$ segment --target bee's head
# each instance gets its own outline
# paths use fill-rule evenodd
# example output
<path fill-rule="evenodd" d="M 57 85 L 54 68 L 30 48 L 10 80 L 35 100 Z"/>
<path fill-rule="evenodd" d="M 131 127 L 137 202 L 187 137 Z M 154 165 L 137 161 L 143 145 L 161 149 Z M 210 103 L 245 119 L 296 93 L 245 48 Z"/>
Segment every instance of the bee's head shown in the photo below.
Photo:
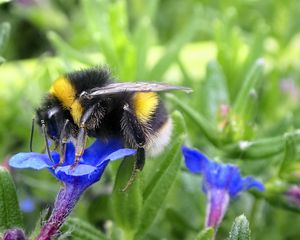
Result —
<path fill-rule="evenodd" d="M 41 128 L 43 123 L 44 124 L 45 124 L 47 132 L 47 134 L 52 140 L 56 140 L 59 139 L 60 127 L 61 124 L 59 118 L 56 116 L 58 116 L 59 108 L 57 107 L 43 107 L 36 110 L 36 119 L 37 123 Z"/>

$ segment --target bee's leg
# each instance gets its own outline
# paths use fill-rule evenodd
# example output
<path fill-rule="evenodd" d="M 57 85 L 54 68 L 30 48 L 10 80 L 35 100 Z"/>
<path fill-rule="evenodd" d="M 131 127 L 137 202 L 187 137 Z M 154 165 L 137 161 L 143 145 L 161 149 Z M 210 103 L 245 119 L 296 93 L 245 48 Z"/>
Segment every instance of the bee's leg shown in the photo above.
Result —
<path fill-rule="evenodd" d="M 67 118 L 62 129 L 60 136 L 59 143 L 58 148 L 59 146 L 60 160 L 57 164 L 53 166 L 54 169 L 63 164 L 65 160 L 66 150 L 66 145 L 68 140 L 69 134 L 69 132 L 67 130 L 67 126 L 69 122 L 69 121 Z"/>
<path fill-rule="evenodd" d="M 41 120 L 41 126 L 42 130 L 45 140 L 45 144 L 47 153 L 49 158 L 52 163 L 54 163 L 54 161 L 51 155 L 49 146 L 48 141 L 48 137 L 46 129 L 45 121 L 43 120 Z"/>
<path fill-rule="evenodd" d="M 73 169 L 77 166 L 80 159 L 84 152 L 84 150 L 86 143 L 87 138 L 87 134 L 86 130 L 84 126 L 81 126 L 79 129 L 79 130 L 76 141 L 75 150 L 75 158 L 74 162 L 71 166 L 70 169 Z"/>
<path fill-rule="evenodd" d="M 136 161 L 135 166 L 136 169 L 142 171 L 145 164 L 145 149 L 140 147 L 137 150 L 137 157 Z"/>
<path fill-rule="evenodd" d="M 127 131 L 132 135 L 137 146 L 138 146 L 137 151 L 135 164 L 131 175 L 126 185 L 122 190 L 122 191 L 126 191 L 128 188 L 133 182 L 138 172 L 142 171 L 143 168 L 145 163 L 145 153 L 144 146 L 146 142 L 146 133 L 144 128 L 140 123 L 136 117 L 134 113 L 129 107 L 128 105 L 124 105 L 123 123 Z"/>
<path fill-rule="evenodd" d="M 74 162 L 70 168 L 71 169 L 73 169 L 77 166 L 80 159 L 84 152 L 84 151 L 86 144 L 87 137 L 86 124 L 87 121 L 92 114 L 94 110 L 96 105 L 93 105 L 92 107 L 87 110 L 81 118 L 79 126 L 79 130 L 76 141 L 75 150 L 75 158 Z"/>

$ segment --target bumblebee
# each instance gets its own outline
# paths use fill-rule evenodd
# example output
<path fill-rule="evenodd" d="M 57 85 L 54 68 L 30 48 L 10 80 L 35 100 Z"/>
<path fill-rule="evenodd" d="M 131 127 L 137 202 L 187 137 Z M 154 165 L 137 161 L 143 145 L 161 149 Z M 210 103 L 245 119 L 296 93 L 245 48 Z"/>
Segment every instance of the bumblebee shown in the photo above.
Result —
<path fill-rule="evenodd" d="M 36 119 L 44 134 L 46 141 L 46 145 L 49 157 L 51 159 L 48 143 L 48 138 L 52 139 L 60 154 L 60 160 L 56 167 L 60 165 L 64 162 L 66 151 L 66 143 L 71 140 L 75 146 L 75 159 L 71 168 L 75 167 L 83 153 L 85 148 L 87 137 L 91 137 L 104 139 L 112 137 L 120 137 L 127 146 L 137 149 L 137 157 L 135 165 L 135 169 L 142 170 L 144 165 L 145 157 L 145 151 L 151 155 L 159 154 L 170 139 L 172 128 L 172 124 L 164 105 L 156 92 L 165 91 L 178 90 L 190 92 L 190 88 L 159 83 L 146 82 L 122 83 L 115 82 L 115 80 L 106 68 L 91 68 L 91 69 L 76 71 L 65 75 L 54 81 L 40 108 L 36 109 Z"/>

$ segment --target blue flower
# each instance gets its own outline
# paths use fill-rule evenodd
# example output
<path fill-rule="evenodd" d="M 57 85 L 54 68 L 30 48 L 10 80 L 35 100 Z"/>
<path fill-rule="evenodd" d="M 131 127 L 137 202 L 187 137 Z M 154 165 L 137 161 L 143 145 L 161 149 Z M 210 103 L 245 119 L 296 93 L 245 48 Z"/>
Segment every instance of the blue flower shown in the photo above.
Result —
<path fill-rule="evenodd" d="M 206 222 L 206 227 L 212 227 L 217 228 L 221 221 L 227 209 L 230 199 L 236 197 L 241 192 L 254 187 L 260 191 L 264 191 L 264 185 L 252 177 L 241 177 L 239 169 L 237 166 L 230 164 L 226 164 L 218 163 L 208 159 L 204 154 L 196 150 L 183 146 L 182 150 L 185 160 L 185 164 L 189 171 L 193 173 L 202 174 L 203 176 L 202 188 L 208 199 Z"/>
<path fill-rule="evenodd" d="M 56 198 L 51 216 L 42 228 L 37 240 L 51 239 L 57 232 L 75 206 L 81 195 L 89 186 L 98 181 L 99 181 L 106 167 L 110 161 L 134 154 L 135 154 L 137 150 L 122 148 L 122 142 L 116 139 L 111 139 L 106 142 L 104 142 L 98 139 L 89 147 L 85 150 L 83 155 L 78 164 L 74 169 L 70 169 L 75 159 L 75 149 L 72 143 L 67 143 L 65 162 L 60 166 L 54 169 L 53 166 L 59 162 L 60 156 L 56 151 L 51 153 L 54 163 L 50 161 L 47 154 L 36 153 L 32 152 L 26 153 L 18 153 L 11 158 L 9 162 L 10 166 L 17 168 L 30 168 L 38 170 L 46 168 L 58 179 L 64 183 L 64 187 L 59 192 Z"/>
<path fill-rule="evenodd" d="M 47 154 L 37 153 L 33 152 L 19 153 L 12 157 L 9 162 L 10 166 L 16 168 L 31 168 L 37 170 L 48 168 L 53 175 L 61 181 L 67 184 L 75 184 L 79 187 L 84 189 L 94 183 L 99 181 L 107 165 L 110 161 L 125 157 L 130 155 L 135 154 L 136 150 L 123 148 L 121 141 L 114 139 L 109 140 L 106 142 L 97 139 L 89 148 L 85 149 L 84 153 L 77 166 L 73 169 L 70 168 L 74 161 L 75 151 L 74 145 L 68 142 L 67 147 L 65 161 L 62 165 L 54 169 L 53 168 L 54 165 L 59 162 L 59 155 L 56 151 L 51 153 L 54 163 L 50 161 Z"/>

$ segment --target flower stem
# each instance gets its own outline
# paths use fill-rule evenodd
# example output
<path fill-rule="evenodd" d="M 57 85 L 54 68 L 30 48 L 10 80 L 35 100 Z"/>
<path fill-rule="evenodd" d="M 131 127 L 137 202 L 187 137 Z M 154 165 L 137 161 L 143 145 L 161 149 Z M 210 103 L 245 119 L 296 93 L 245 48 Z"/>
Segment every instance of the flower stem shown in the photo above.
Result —
<path fill-rule="evenodd" d="M 208 199 L 206 213 L 206 218 L 205 227 L 213 227 L 216 233 L 216 231 L 224 216 L 226 212 L 229 202 L 230 198 L 228 192 L 222 189 L 210 189 L 207 194 Z"/>
<path fill-rule="evenodd" d="M 55 236 L 66 219 L 73 209 L 75 205 L 79 199 L 84 189 L 74 185 L 69 185 L 67 184 L 61 189 L 56 198 L 56 199 L 52 213 L 46 224 L 43 226 L 39 235 L 36 240 L 51 240 L 53 236 Z"/>

